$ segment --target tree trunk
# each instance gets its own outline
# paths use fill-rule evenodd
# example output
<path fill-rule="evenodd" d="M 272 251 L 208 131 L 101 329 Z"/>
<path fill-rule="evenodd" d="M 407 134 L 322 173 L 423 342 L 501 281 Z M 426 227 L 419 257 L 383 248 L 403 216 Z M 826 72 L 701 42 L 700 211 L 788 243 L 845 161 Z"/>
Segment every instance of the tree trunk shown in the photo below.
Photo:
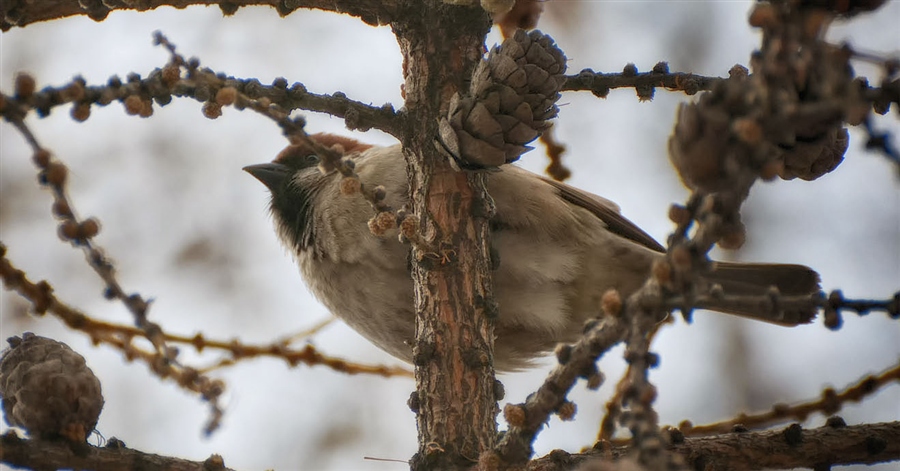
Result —
<path fill-rule="evenodd" d="M 409 0 L 393 24 L 404 58 L 406 124 L 403 143 L 408 165 L 412 211 L 419 225 L 420 240 L 414 243 L 412 275 L 415 283 L 417 322 L 414 358 L 416 369 L 417 390 L 411 399 L 411 405 L 417 412 L 419 450 L 412 460 L 412 470 L 469 468 L 483 451 L 491 449 L 495 441 L 497 406 L 493 365 L 493 304 L 491 286 L 488 217 L 491 205 L 484 188 L 483 175 L 455 170 L 444 154 L 438 150 L 438 119 L 447 112 L 449 100 L 456 91 L 466 91 L 471 73 L 484 52 L 484 39 L 491 21 L 481 8 L 452 6 L 436 1 Z"/>

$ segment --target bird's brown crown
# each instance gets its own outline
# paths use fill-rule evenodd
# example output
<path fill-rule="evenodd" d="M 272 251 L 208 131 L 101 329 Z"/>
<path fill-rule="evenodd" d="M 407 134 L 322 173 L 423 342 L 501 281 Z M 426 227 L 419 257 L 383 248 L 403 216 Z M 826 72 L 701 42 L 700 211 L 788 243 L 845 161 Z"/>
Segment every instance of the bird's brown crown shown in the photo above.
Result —
<path fill-rule="evenodd" d="M 335 149 L 344 154 L 349 154 L 362 152 L 373 147 L 373 146 L 348 137 L 327 133 L 317 133 L 309 136 L 311 140 L 327 148 Z M 315 155 L 317 151 L 308 143 L 303 142 L 290 145 L 281 151 L 275 159 L 274 162 L 283 164 L 293 168 L 298 168 L 306 166 L 307 158 L 310 155 Z"/>

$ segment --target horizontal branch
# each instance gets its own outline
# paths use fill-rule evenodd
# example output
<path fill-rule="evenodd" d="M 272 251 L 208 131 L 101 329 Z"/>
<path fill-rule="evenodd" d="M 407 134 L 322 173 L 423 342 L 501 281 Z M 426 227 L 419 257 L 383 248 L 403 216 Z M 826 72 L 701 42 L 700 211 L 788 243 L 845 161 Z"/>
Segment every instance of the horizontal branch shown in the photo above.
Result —
<path fill-rule="evenodd" d="M 0 9 L 0 30 L 6 31 L 15 26 L 23 27 L 36 22 L 51 20 L 80 15 L 86 15 L 98 22 L 104 20 L 110 12 L 120 10 L 148 11 L 163 6 L 169 6 L 181 9 L 191 6 L 219 6 L 225 16 L 233 14 L 241 7 L 252 6 L 269 6 L 275 8 L 280 15 L 284 16 L 300 8 L 315 9 L 347 14 L 359 18 L 369 25 L 381 25 L 389 23 L 395 14 L 396 1 L 386 0 L 4 0 Z"/>
<path fill-rule="evenodd" d="M 221 456 L 213 455 L 204 461 L 192 461 L 142 452 L 126 448 L 122 441 L 112 438 L 105 447 L 98 447 L 85 444 L 73 445 L 63 441 L 52 441 L 33 439 L 25 439 L 18 437 L 14 431 L 9 431 L 0 437 L 0 462 L 16 467 L 39 470 L 44 469 L 88 469 L 101 471 L 108 470 L 131 470 L 150 469 L 173 471 L 228 471 Z"/>
<path fill-rule="evenodd" d="M 170 82 L 167 76 L 170 67 L 152 72 L 148 77 L 143 78 L 134 73 L 129 74 L 126 83 L 114 76 L 107 85 L 88 85 L 78 76 L 70 83 L 57 87 L 46 87 L 22 97 L 18 92 L 14 96 L 4 95 L 0 99 L 0 112 L 9 122 L 21 121 L 28 112 L 34 110 L 41 118 L 49 115 L 53 109 L 72 103 L 72 117 L 80 122 L 89 118 L 91 106 L 106 106 L 116 101 L 123 102 L 128 113 L 149 116 L 152 112 L 151 100 L 163 106 L 169 103 L 173 96 L 191 98 L 204 104 L 215 103 L 219 90 L 231 88 L 247 99 L 243 105 L 268 114 L 283 114 L 286 119 L 292 110 L 302 110 L 325 113 L 344 119 L 348 129 L 364 131 L 374 128 L 395 136 L 399 135 L 400 124 L 399 115 L 390 104 L 376 107 L 350 99 L 340 91 L 330 95 L 310 93 L 302 83 L 295 83 L 289 87 L 285 79 L 279 77 L 270 85 L 264 85 L 255 79 L 234 78 L 191 63 L 188 77 L 177 77 Z M 131 110 L 129 100 L 135 100 L 143 105 L 146 112 Z M 204 109 L 205 114 L 212 118 L 217 116 Z M 276 105 L 281 110 L 277 112 L 268 105 Z M 257 102 L 267 104 L 252 107 Z"/>
<path fill-rule="evenodd" d="M 670 73 L 666 62 L 660 62 L 654 66 L 651 72 L 639 73 L 633 64 L 628 64 L 621 73 L 601 73 L 588 69 L 583 69 L 578 75 L 567 76 L 561 91 L 589 91 L 598 97 L 605 98 L 611 89 L 622 88 L 634 88 L 641 99 L 652 99 L 655 88 L 663 88 L 674 91 L 682 91 L 688 95 L 693 95 L 703 90 L 710 90 L 715 83 L 725 80 L 724 78 L 702 76 L 689 73 Z"/>
<path fill-rule="evenodd" d="M 329 114 L 336 117 L 344 119 L 346 127 L 351 130 L 367 131 L 373 127 L 399 138 L 400 129 L 395 120 L 399 116 L 390 103 L 377 107 L 347 98 L 341 91 L 333 94 L 317 94 L 309 92 L 303 87 L 296 84 L 287 91 L 282 107 L 289 110 L 298 109 Z M 269 87 L 260 87 L 261 92 L 276 98 L 284 92 L 273 90 Z"/>
<path fill-rule="evenodd" d="M 891 319 L 900 320 L 900 291 L 894 293 L 892 297 L 880 300 L 868 299 L 846 299 L 841 290 L 833 290 L 827 297 L 822 293 L 789 296 L 779 294 L 776 290 L 762 295 L 727 295 L 714 286 L 710 293 L 694 296 L 672 296 L 666 300 L 666 308 L 670 310 L 680 310 L 688 321 L 694 309 L 702 309 L 753 312 L 766 312 L 776 315 L 780 312 L 801 311 L 813 312 L 823 309 L 825 326 L 833 330 L 838 330 L 842 325 L 842 314 L 848 311 L 864 316 L 872 312 L 884 312 Z"/>
<path fill-rule="evenodd" d="M 795 424 L 784 429 L 758 432 L 737 432 L 698 438 L 684 438 L 676 433 L 671 438 L 678 443 L 668 446 L 669 450 L 682 456 L 691 469 L 702 469 L 706 471 L 744 471 L 764 469 L 783 469 L 804 468 L 827 469 L 834 465 L 867 464 L 883 463 L 900 460 L 900 422 L 891 422 L 850 426 L 828 425 L 807 431 Z M 591 452 L 579 454 L 568 454 L 559 450 L 529 462 L 527 469 L 545 471 L 570 470 L 582 463 L 598 460 L 616 460 L 631 455 L 632 447 L 609 447 L 607 442 L 600 442 Z"/>
<path fill-rule="evenodd" d="M 187 78 L 180 78 L 167 87 L 172 95 L 190 97 L 210 104 L 214 102 L 221 108 L 224 90 L 232 88 L 238 97 L 247 99 L 233 102 L 236 107 L 247 106 L 275 120 L 287 134 L 295 134 L 306 124 L 289 118 L 290 112 L 297 109 L 326 113 L 344 119 L 347 129 L 365 131 L 374 127 L 399 138 L 398 115 L 390 103 L 376 107 L 349 99 L 343 92 L 336 92 L 332 95 L 310 93 L 302 83 L 296 82 L 288 88 L 288 81 L 283 78 L 276 78 L 270 86 L 263 85 L 256 79 L 239 79 L 201 66 L 198 59 L 187 60 L 176 51 L 176 47 L 160 32 L 155 32 L 155 44 L 162 45 L 170 52 L 170 64 L 159 74 L 151 73 L 147 86 L 158 88 L 166 83 L 167 71 L 174 67 L 180 72 L 185 70 Z M 204 110 L 206 115 L 214 118 L 217 114 Z"/>

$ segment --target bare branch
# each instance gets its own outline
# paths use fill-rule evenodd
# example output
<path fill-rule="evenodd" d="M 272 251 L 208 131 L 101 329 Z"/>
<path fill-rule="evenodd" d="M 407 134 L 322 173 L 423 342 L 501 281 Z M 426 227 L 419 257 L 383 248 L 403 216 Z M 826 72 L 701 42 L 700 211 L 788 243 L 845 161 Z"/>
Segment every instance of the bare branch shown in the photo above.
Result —
<path fill-rule="evenodd" d="M 248 345 L 236 340 L 229 341 L 208 339 L 201 333 L 190 336 L 176 335 L 159 330 L 166 342 L 193 346 L 198 352 L 210 349 L 227 351 L 231 357 L 219 361 L 214 366 L 195 370 L 185 366 L 185 375 L 205 374 L 212 370 L 232 365 L 242 360 L 261 357 L 281 358 L 292 367 L 301 363 L 310 366 L 321 365 L 346 374 L 370 374 L 386 377 L 398 376 L 412 377 L 412 373 L 403 367 L 362 364 L 324 355 L 311 345 L 304 345 L 301 349 L 291 348 L 289 344 L 299 337 L 312 335 L 317 330 L 314 328 L 268 345 Z M 0 278 L 8 289 L 15 290 L 32 304 L 34 311 L 40 315 L 49 312 L 58 318 L 71 328 L 88 334 L 94 342 L 106 343 L 120 350 L 128 357 L 146 360 L 153 371 L 165 378 L 154 366 L 160 360 L 150 353 L 131 345 L 131 339 L 142 335 L 142 330 L 133 327 L 97 320 L 59 300 L 53 293 L 52 287 L 45 281 L 34 283 L 29 280 L 24 272 L 15 268 L 6 257 L 4 253 L 0 252 Z M 188 378 L 179 376 L 180 369 L 170 369 L 167 374 L 175 375 L 176 382 L 183 385 Z M 5 251 L 5 247 L 0 243 L 0 250 Z"/>
<path fill-rule="evenodd" d="M 224 461 L 220 455 L 213 455 L 204 461 L 198 462 L 146 453 L 126 448 L 122 441 L 112 438 L 105 447 L 97 447 L 86 444 L 76 446 L 62 441 L 52 441 L 20 438 L 11 430 L 0 437 L 0 461 L 11 466 L 37 470 L 48 469 L 134 470 L 141 469 L 164 469 L 170 471 L 232 471 L 224 466 Z"/>
<path fill-rule="evenodd" d="M 117 332 L 109 329 L 110 324 L 100 323 L 89 318 L 82 313 L 59 301 L 54 295 L 52 286 L 45 281 L 34 283 L 29 280 L 24 272 L 16 268 L 6 257 L 6 247 L 0 243 L 0 279 L 7 288 L 16 291 L 31 302 L 36 313 L 41 314 L 48 312 L 54 313 L 73 329 L 81 330 L 90 334 L 92 342 L 108 344 L 121 351 L 128 360 L 138 359 L 144 362 L 154 374 L 162 378 L 171 378 L 181 387 L 199 394 L 210 406 L 210 419 L 205 428 L 206 433 L 210 433 L 217 428 L 224 411 L 218 404 L 218 399 L 224 391 L 225 385 L 221 380 L 211 379 L 192 368 L 181 365 L 175 358 L 178 350 L 166 347 L 165 353 L 147 351 L 135 346 L 132 342 L 136 334 L 144 335 L 143 329 L 135 329 L 130 333 Z M 157 339 L 163 341 L 163 329 L 157 328 Z"/>
<path fill-rule="evenodd" d="M 286 135 L 302 133 L 303 118 L 290 118 L 291 111 L 299 109 L 324 113 L 343 118 L 348 129 L 365 131 L 374 128 L 399 137 L 401 118 L 390 103 L 376 107 L 352 100 L 339 91 L 332 95 L 310 93 L 302 83 L 295 83 L 289 87 L 286 79 L 277 77 L 271 85 L 263 85 L 256 79 L 240 79 L 202 67 L 197 59 L 185 60 L 162 34 L 157 33 L 154 40 L 171 52 L 171 62 L 163 68 L 154 70 L 145 79 L 135 73 L 129 74 L 125 82 L 113 76 L 106 85 L 88 85 L 78 76 L 71 83 L 58 87 L 46 87 L 37 92 L 32 78 L 23 74 L 17 80 L 17 92 L 15 96 L 3 95 L 0 99 L 0 114 L 10 122 L 21 121 L 32 109 L 41 117 L 47 116 L 55 108 L 72 102 L 72 117 L 80 122 L 89 118 L 91 106 L 106 106 L 115 101 L 122 102 L 127 113 L 147 117 L 153 114 L 153 102 L 160 106 L 168 104 L 173 96 L 192 98 L 204 104 L 204 115 L 212 119 L 219 117 L 223 106 L 232 105 L 239 109 L 250 108 L 272 119 L 281 126 Z M 20 86 L 20 82 L 31 82 L 26 86 Z M 29 93 L 19 93 L 24 87 Z"/>
<path fill-rule="evenodd" d="M 786 422 L 792 420 L 805 421 L 809 415 L 816 413 L 833 414 L 841 410 L 845 403 L 852 402 L 859 402 L 893 382 L 900 383 L 900 362 L 876 375 L 869 375 L 852 385 L 839 392 L 831 388 L 823 389 L 820 399 L 794 405 L 776 404 L 770 411 L 756 414 L 742 414 L 726 421 L 703 425 L 695 426 L 686 421 L 679 424 L 679 431 L 686 436 L 701 436 L 731 431 L 736 427 L 742 427 L 746 429 L 758 429 Z"/>
<path fill-rule="evenodd" d="M 765 295 L 732 295 L 721 292 L 714 286 L 710 293 L 688 296 L 671 296 L 665 302 L 668 309 L 681 311 L 685 318 L 689 320 L 693 309 L 722 309 L 764 312 L 772 313 L 773 316 L 780 312 L 798 311 L 811 312 L 824 309 L 824 325 L 830 329 L 837 330 L 843 325 L 842 314 L 846 311 L 854 312 L 863 317 L 874 311 L 884 312 L 890 319 L 900 319 L 900 292 L 895 293 L 891 298 L 882 300 L 860 299 L 846 299 L 840 290 L 833 290 L 827 297 L 822 293 L 807 295 L 780 295 L 776 289 Z"/>
<path fill-rule="evenodd" d="M 538 390 L 528 398 L 524 404 L 512 405 L 508 404 L 504 409 L 504 414 L 511 428 L 503 436 L 495 450 L 505 462 L 513 465 L 525 463 L 532 454 L 532 442 L 552 414 L 557 412 L 563 419 L 570 419 L 574 414 L 574 404 L 567 402 L 566 395 L 579 378 L 586 378 L 590 389 L 598 389 L 602 383 L 603 376 L 597 369 L 595 362 L 611 348 L 624 340 L 626 325 L 620 320 L 610 315 L 595 324 L 587 326 L 585 335 L 575 344 L 571 346 L 561 345 L 555 353 L 560 364 L 551 373 Z"/>
<path fill-rule="evenodd" d="M 86 259 L 91 267 L 103 281 L 106 287 L 104 295 L 108 299 L 121 301 L 132 314 L 135 324 L 140 330 L 140 334 L 151 342 L 160 358 L 168 362 L 175 362 L 176 352 L 168 349 L 162 336 L 160 326 L 148 320 L 146 315 L 151 303 L 137 293 L 126 293 L 117 279 L 114 266 L 101 249 L 92 242 L 92 238 L 99 232 L 99 222 L 92 218 L 81 220 L 77 217 L 74 207 L 67 195 L 68 170 L 65 165 L 53 158 L 50 152 L 42 147 L 22 119 L 23 113 L 12 103 L 6 103 L 3 116 L 20 131 L 34 151 L 33 161 L 40 171 L 38 180 L 52 191 L 54 200 L 53 209 L 54 216 L 61 221 L 59 228 L 59 236 L 84 252 Z M 14 111 L 8 114 L 7 109 Z"/>
<path fill-rule="evenodd" d="M 667 317 L 668 312 L 659 301 L 663 299 L 662 289 L 656 277 L 651 277 L 641 288 L 627 299 L 623 314 L 629 323 L 624 357 L 629 366 L 626 372 L 627 381 L 623 385 L 624 389 L 620 404 L 622 411 L 618 413 L 618 422 L 630 430 L 638 463 L 652 470 L 663 470 L 684 469 L 683 463 L 678 460 L 674 454 L 665 451 L 668 440 L 659 427 L 658 415 L 652 406 L 657 397 L 657 389 L 649 380 L 649 370 L 659 364 L 659 355 L 650 351 L 650 346 L 655 333 L 655 326 Z"/>
<path fill-rule="evenodd" d="M 336 371 L 352 375 L 359 374 L 369 374 L 386 377 L 413 377 L 413 373 L 403 367 L 379 365 L 367 365 L 325 355 L 321 353 L 312 345 L 306 344 L 300 350 L 287 348 L 278 343 L 269 345 L 256 346 L 243 344 L 237 341 L 229 342 L 201 340 L 199 335 L 192 339 L 192 344 L 198 347 L 198 350 L 205 347 L 227 350 L 233 357 L 223 360 L 213 367 L 202 369 L 203 372 L 235 364 L 240 360 L 258 357 L 270 357 L 281 358 L 291 366 L 295 366 L 300 363 L 310 366 L 323 365 Z"/>
<path fill-rule="evenodd" d="M 681 455 L 692 469 L 702 469 L 706 471 L 745 471 L 765 469 L 786 469 L 803 468 L 826 469 L 833 465 L 874 464 L 900 460 L 900 422 L 883 423 L 848 426 L 835 425 L 806 430 L 795 424 L 782 430 L 755 432 L 731 433 L 699 438 L 685 438 L 681 442 L 677 436 L 673 436 L 673 441 L 680 442 L 666 447 L 669 451 Z M 560 451 L 556 451 L 544 457 L 531 461 L 526 469 L 537 471 L 567 471 L 590 461 L 603 462 L 630 456 L 633 450 L 629 447 L 607 447 L 608 442 L 603 442 L 588 453 L 571 455 Z"/>
<path fill-rule="evenodd" d="M 668 65 L 663 61 L 654 66 L 651 72 L 639 73 L 633 64 L 628 64 L 622 73 L 602 73 L 587 69 L 583 70 L 577 75 L 567 76 L 567 80 L 562 89 L 564 91 L 589 91 L 597 97 L 605 98 L 611 89 L 622 88 L 635 88 L 639 97 L 643 99 L 651 99 L 655 88 L 664 88 L 671 91 L 681 91 L 688 95 L 694 95 L 700 91 L 712 89 L 713 85 L 726 79 L 718 77 L 707 77 L 689 73 L 669 72 Z"/>
<path fill-rule="evenodd" d="M 614 395 L 606 402 L 606 412 L 601 420 L 601 426 L 598 435 L 598 440 L 610 440 L 615 432 L 616 422 L 622 410 L 622 405 L 623 397 L 627 390 L 628 382 L 631 375 L 631 370 L 633 366 L 629 364 L 626 372 L 620 379 L 615 389 Z M 651 343 L 664 324 L 672 323 L 672 318 L 671 316 L 664 321 L 656 324 L 648 336 Z"/>
<path fill-rule="evenodd" d="M 285 16 L 300 8 L 315 9 L 347 14 L 354 16 L 371 25 L 379 25 L 388 24 L 393 18 L 396 8 L 396 1 L 392 0 L 144 0 L 140 1 L 132 0 L 40 0 L 36 1 L 20 0 L 9 0 L 3 2 L 0 8 L 0 30 L 6 31 L 15 26 L 23 27 L 32 23 L 80 15 L 86 15 L 98 22 L 104 20 L 110 12 L 120 10 L 148 11 L 163 6 L 170 6 L 181 9 L 191 6 L 211 6 L 218 5 L 225 16 L 234 14 L 240 7 L 253 6 L 269 6 L 275 8 L 281 16 Z"/>
<path fill-rule="evenodd" d="M 216 429 L 223 412 L 216 400 L 225 388 L 221 381 L 209 379 L 196 369 L 181 365 L 177 360 L 178 350 L 166 345 L 167 338 L 161 327 L 147 318 L 149 302 L 137 293 L 127 294 L 116 278 L 114 266 L 101 249 L 91 242 L 99 230 L 99 222 L 92 218 L 80 221 L 66 192 L 68 169 L 40 144 L 23 120 L 30 109 L 46 116 L 55 105 L 73 102 L 72 118 L 83 120 L 89 117 L 91 104 L 105 105 L 117 99 L 123 102 L 128 113 L 144 116 L 152 115 L 151 98 L 164 105 L 181 89 L 184 95 L 205 101 L 204 114 L 211 118 L 220 115 L 222 103 L 248 107 L 279 123 L 288 139 L 310 141 L 303 128 L 304 120 L 291 118 L 288 113 L 266 98 L 250 98 L 240 91 L 228 88 L 227 81 L 211 70 L 199 68 L 199 61 L 184 59 L 164 36 L 157 34 L 156 41 L 171 52 L 171 63 L 144 80 L 134 74 L 130 75 L 126 85 L 113 78 L 106 87 L 87 87 L 79 77 L 64 87 L 35 92 L 34 79 L 24 74 L 17 77 L 15 96 L 0 95 L 0 114 L 18 129 L 34 152 L 33 161 L 40 171 L 39 181 L 50 189 L 54 194 L 53 215 L 60 219 L 59 234 L 62 239 L 82 248 L 89 264 L 106 284 L 105 297 L 122 301 L 133 315 L 138 330 L 97 322 L 56 300 L 48 283 L 33 284 L 5 259 L 5 246 L 3 262 L 5 284 L 31 300 L 37 312 L 53 311 L 74 328 L 88 332 L 94 341 L 107 343 L 122 351 L 128 359 L 138 358 L 146 362 L 153 372 L 163 378 L 172 377 L 183 387 L 201 394 L 211 405 L 211 418 L 206 428 L 207 434 Z M 371 373 L 385 376 L 410 374 L 402 368 L 359 365 L 323 355 L 310 346 L 294 352 L 281 345 L 254 347 L 230 342 L 226 348 L 234 358 L 222 361 L 217 367 L 229 365 L 240 358 L 268 355 L 280 356 L 290 363 L 322 364 L 347 373 Z M 131 340 L 137 335 L 147 338 L 154 347 L 154 352 L 145 351 L 133 345 Z M 191 343 L 199 348 L 204 347 L 202 335 L 191 339 Z M 270 90 L 284 92 L 285 80 L 283 85 L 276 83 Z M 345 110 L 355 111 L 344 97 Z M 318 103 L 332 103 L 319 96 Z M 187 77 L 181 78 L 182 69 L 186 69 Z M 393 110 L 381 110 L 394 117 Z M 247 88 L 252 89 L 252 81 L 247 81 Z M 329 154 L 329 149 L 320 149 L 323 154 Z"/>

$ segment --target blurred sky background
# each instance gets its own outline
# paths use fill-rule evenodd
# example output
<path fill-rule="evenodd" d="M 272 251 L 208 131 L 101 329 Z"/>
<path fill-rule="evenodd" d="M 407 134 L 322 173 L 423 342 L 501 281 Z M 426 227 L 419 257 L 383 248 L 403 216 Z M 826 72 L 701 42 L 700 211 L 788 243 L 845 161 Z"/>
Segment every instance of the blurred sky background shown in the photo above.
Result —
<path fill-rule="evenodd" d="M 79 215 L 98 217 L 103 225 L 97 242 L 115 262 L 124 288 L 155 299 L 149 316 L 170 332 L 263 344 L 310 326 L 330 315 L 306 290 L 290 256 L 279 244 L 266 211 L 268 192 L 240 167 L 271 160 L 286 143 L 275 124 L 253 113 L 226 108 L 218 120 L 205 119 L 196 100 L 176 99 L 147 120 L 125 115 L 119 103 L 96 109 L 86 123 L 74 123 L 67 108 L 57 108 L 48 119 L 27 118 L 39 140 L 70 167 L 69 192 Z M 208 409 L 197 397 L 151 375 L 144 364 L 126 364 L 117 350 L 92 346 L 85 335 L 65 329 L 55 317 L 24 316 L 27 304 L 16 294 L 1 290 L 2 338 L 30 331 L 64 341 L 83 355 L 102 382 L 106 403 L 97 430 L 138 450 L 198 460 L 219 452 L 229 467 L 242 470 L 404 470 L 406 464 L 364 460 L 364 456 L 406 460 L 416 451 L 415 419 L 405 403 L 415 384 L 409 379 L 343 375 L 324 367 L 289 367 L 277 359 L 254 359 L 214 374 L 228 383 L 223 427 L 210 438 L 201 436 Z M 166 50 L 152 46 L 152 31 L 162 30 L 181 52 L 220 72 L 269 83 L 280 76 L 318 93 L 343 92 L 355 100 L 400 107 L 401 56 L 389 27 L 373 28 L 349 17 L 302 9 L 282 19 L 270 8 L 245 8 L 225 19 L 217 7 L 164 8 L 148 13 L 114 12 L 101 24 L 82 16 L 15 29 L 0 35 L 0 88 L 9 95 L 17 71 L 30 71 L 41 86 L 63 84 L 79 73 L 91 84 L 103 84 L 112 74 L 147 73 L 167 62 Z M 879 313 L 863 318 L 847 314 L 843 329 L 833 333 L 818 323 L 791 330 L 699 311 L 692 326 L 680 321 L 663 329 L 653 347 L 663 360 L 650 377 L 659 389 L 658 409 L 663 425 L 687 419 L 700 424 L 770 407 L 775 401 L 792 403 L 817 397 L 825 385 L 840 388 L 894 364 L 900 356 L 900 324 Z M 861 134 L 854 129 L 845 162 L 833 173 L 814 182 L 778 182 L 756 185 L 744 210 L 749 242 L 737 253 L 713 253 L 716 258 L 808 264 L 821 272 L 823 289 L 842 288 L 848 297 L 886 298 L 900 288 L 900 179 L 883 156 L 862 152 Z M 735 63 L 746 63 L 760 36 L 745 23 L 751 1 L 551 1 L 540 26 L 567 52 L 570 74 L 588 67 L 605 72 L 619 71 L 631 61 L 643 72 L 666 60 L 672 70 L 724 76 Z M 633 90 L 618 90 L 602 101 L 587 93 L 564 93 L 555 135 L 568 146 L 566 162 L 575 172 L 569 183 L 619 202 L 624 214 L 662 242 L 673 227 L 666 217 L 668 205 L 688 197 L 665 154 L 677 104 L 691 98 L 659 90 L 651 103 L 639 103 Z M 0 238 L 8 247 L 8 257 L 34 280 L 48 279 L 61 299 L 97 317 L 127 324 L 132 318 L 122 305 L 104 300 L 102 283 L 86 265 L 82 253 L 59 241 L 50 211 L 51 194 L 37 185 L 30 151 L 15 128 L 2 122 L 0 136 Z M 588 393 L 581 382 L 571 395 L 579 407 L 575 422 L 561 423 L 555 416 L 535 444 L 538 455 L 559 447 L 573 452 L 593 442 L 606 399 L 624 368 L 620 346 L 599 363 L 608 380 L 598 393 Z M 900 54 L 900 4 L 891 1 L 879 11 L 833 27 L 828 37 L 868 51 Z M 337 321 L 312 340 L 322 352 L 366 363 L 399 363 Z M 900 420 L 900 387 L 895 384 L 840 413 L 850 424 Z M 533 371 L 501 375 L 509 402 L 522 402 L 553 366 L 549 358 Z M 343 121 L 308 112 L 309 132 L 344 132 Z M 521 166 L 540 172 L 547 162 L 540 148 L 521 158 Z M 199 358 L 185 346 L 182 359 L 200 367 L 216 361 L 218 352 Z M 900 136 L 896 109 L 877 125 Z M 392 137 L 374 131 L 356 136 L 372 143 L 392 144 Z M 877 81 L 878 72 L 861 65 L 857 70 Z M 825 419 L 817 414 L 805 424 L 819 426 Z M 496 30 L 488 39 L 489 45 L 501 40 Z M 869 469 L 898 469 L 896 464 Z"/>

